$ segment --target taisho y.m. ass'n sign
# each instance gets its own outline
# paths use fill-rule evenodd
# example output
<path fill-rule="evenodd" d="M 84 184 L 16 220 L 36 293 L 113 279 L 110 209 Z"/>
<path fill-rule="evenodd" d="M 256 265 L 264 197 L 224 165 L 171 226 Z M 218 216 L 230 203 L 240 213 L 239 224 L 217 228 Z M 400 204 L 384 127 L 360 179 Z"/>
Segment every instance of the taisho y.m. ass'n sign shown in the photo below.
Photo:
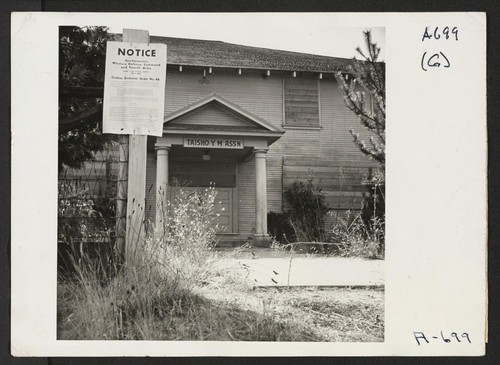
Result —
<path fill-rule="evenodd" d="M 199 148 L 210 148 L 231 149 L 244 149 L 243 141 L 235 139 L 215 138 L 184 138 L 183 145 L 184 147 Z"/>

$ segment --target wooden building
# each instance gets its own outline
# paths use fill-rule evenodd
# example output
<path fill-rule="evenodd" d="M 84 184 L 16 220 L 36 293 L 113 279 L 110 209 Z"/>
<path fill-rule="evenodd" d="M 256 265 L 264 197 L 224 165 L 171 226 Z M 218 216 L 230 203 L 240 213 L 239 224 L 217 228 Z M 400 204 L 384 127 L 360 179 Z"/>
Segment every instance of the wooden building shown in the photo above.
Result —
<path fill-rule="evenodd" d="M 340 211 L 360 209 L 364 187 L 361 182 L 375 164 L 362 154 L 353 143 L 349 130 L 353 129 L 363 132 L 357 117 L 347 109 L 333 73 L 340 71 L 346 73 L 350 60 L 291 52 L 251 47 L 212 41 L 158 37 L 152 36 L 150 43 L 167 43 L 168 59 L 164 128 L 162 138 L 148 137 L 146 194 L 147 218 L 154 219 L 156 207 L 165 194 L 158 194 L 160 186 L 168 191 L 167 197 L 172 197 L 175 192 L 174 181 L 189 181 L 192 187 L 206 187 L 214 183 L 224 210 L 219 218 L 221 238 L 235 241 L 267 237 L 267 212 L 283 212 L 286 207 L 282 194 L 287 185 L 299 180 L 304 181 L 312 177 L 314 184 L 322 188 L 331 209 Z"/>

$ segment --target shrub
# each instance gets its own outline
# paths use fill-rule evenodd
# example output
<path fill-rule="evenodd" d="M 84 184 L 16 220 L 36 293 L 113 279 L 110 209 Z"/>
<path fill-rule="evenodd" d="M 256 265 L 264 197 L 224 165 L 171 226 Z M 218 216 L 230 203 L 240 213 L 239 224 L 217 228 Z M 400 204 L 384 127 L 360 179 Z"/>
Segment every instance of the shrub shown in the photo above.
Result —
<path fill-rule="evenodd" d="M 295 182 L 285 189 L 284 196 L 290 205 L 289 216 L 289 221 L 294 232 L 293 241 L 323 241 L 325 238 L 325 220 L 328 209 L 325 199 L 320 189 L 314 186 L 311 178 L 306 183 L 302 182 Z"/>
<path fill-rule="evenodd" d="M 267 216 L 268 222 L 268 233 L 273 237 L 281 244 L 287 244 L 289 240 L 294 239 L 295 235 L 292 225 L 290 223 L 290 212 L 284 212 L 280 213 L 276 212 L 269 212 Z"/>
<path fill-rule="evenodd" d="M 333 228 L 331 237 L 331 241 L 337 244 L 338 252 L 341 256 L 346 257 L 379 258 L 383 258 L 383 244 L 380 239 L 384 230 L 384 222 L 375 217 L 370 221 L 369 225 L 364 224 L 361 213 L 353 214 L 349 211 L 346 217 L 338 217 L 337 223 Z"/>

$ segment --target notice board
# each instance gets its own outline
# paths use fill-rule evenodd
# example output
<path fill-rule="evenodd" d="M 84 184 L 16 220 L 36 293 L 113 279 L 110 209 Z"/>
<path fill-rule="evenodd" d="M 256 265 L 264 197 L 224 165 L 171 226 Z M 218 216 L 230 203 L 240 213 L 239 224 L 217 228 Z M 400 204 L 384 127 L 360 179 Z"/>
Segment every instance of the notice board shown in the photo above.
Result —
<path fill-rule="evenodd" d="M 167 49 L 166 44 L 157 44 L 133 43 L 109 41 L 107 43 L 103 109 L 103 133 L 162 136 L 163 126 Z"/>

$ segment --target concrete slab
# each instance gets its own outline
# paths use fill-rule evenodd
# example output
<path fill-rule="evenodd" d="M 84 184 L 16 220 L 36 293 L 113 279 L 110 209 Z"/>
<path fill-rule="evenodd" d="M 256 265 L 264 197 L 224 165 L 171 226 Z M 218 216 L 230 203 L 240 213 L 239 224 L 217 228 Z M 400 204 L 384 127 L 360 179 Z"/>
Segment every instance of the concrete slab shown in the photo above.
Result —
<path fill-rule="evenodd" d="M 290 259 L 290 253 L 285 251 L 271 252 L 276 250 L 262 251 L 253 250 L 253 251 L 239 253 L 235 258 L 226 258 L 223 264 L 236 270 L 242 270 L 253 285 L 266 287 L 271 286 L 384 286 L 384 260 L 370 260 L 355 258 L 327 257 L 316 255 L 293 254 Z"/>

